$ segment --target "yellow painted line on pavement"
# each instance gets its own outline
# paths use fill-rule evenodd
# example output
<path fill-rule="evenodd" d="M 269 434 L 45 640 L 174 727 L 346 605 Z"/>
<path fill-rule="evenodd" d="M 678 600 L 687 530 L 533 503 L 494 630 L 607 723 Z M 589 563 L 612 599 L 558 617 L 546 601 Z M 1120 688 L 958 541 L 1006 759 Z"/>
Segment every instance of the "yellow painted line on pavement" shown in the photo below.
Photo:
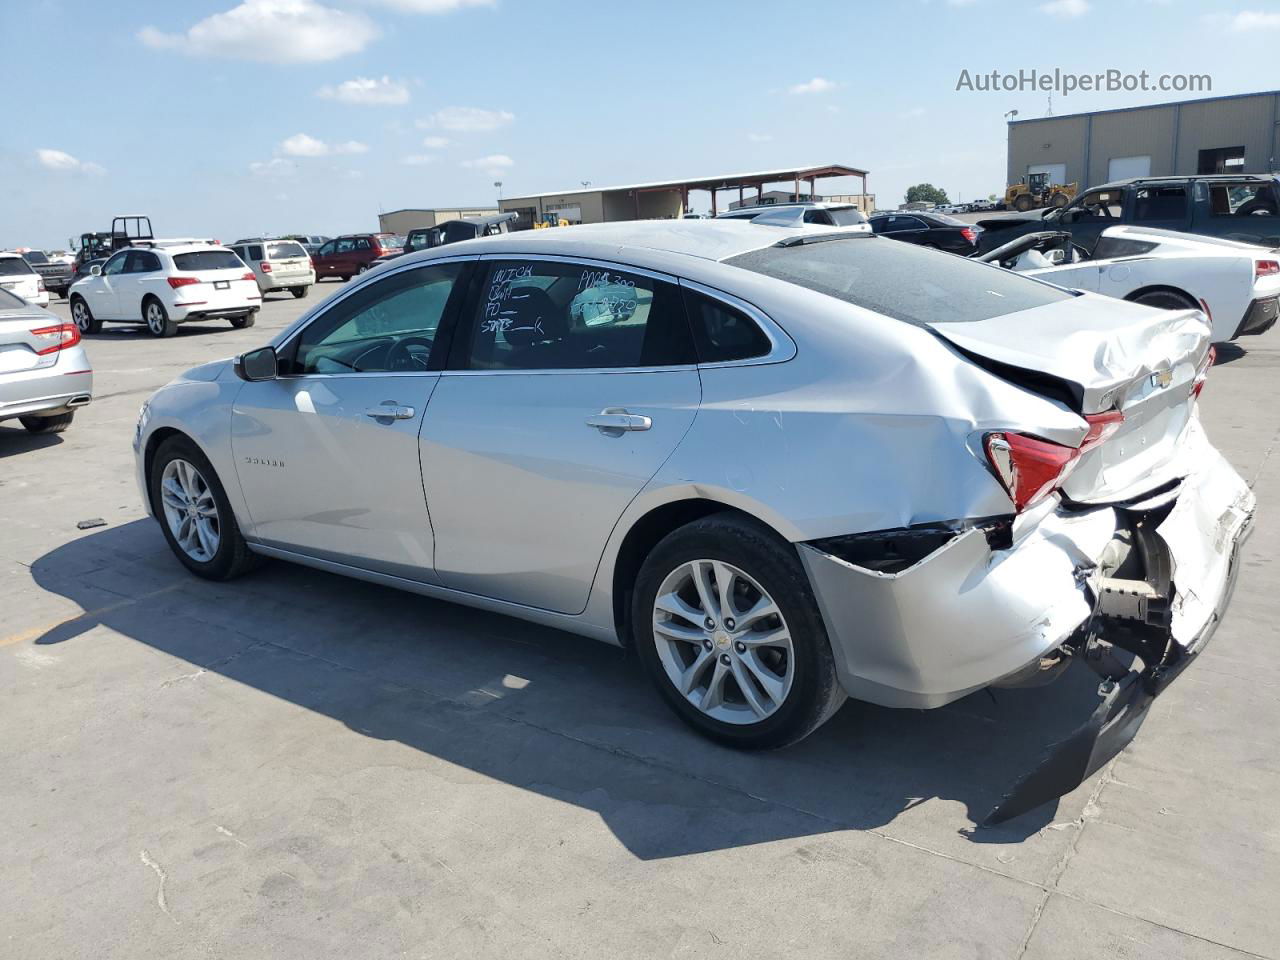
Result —
<path fill-rule="evenodd" d="M 188 580 L 181 580 L 170 585 L 134 598 L 127 599 L 73 616 L 50 622 L 40 626 L 16 633 L 0 639 L 0 647 L 35 640 L 52 630 L 84 619 L 96 619 L 115 611 L 176 590 L 188 584 Z"/>

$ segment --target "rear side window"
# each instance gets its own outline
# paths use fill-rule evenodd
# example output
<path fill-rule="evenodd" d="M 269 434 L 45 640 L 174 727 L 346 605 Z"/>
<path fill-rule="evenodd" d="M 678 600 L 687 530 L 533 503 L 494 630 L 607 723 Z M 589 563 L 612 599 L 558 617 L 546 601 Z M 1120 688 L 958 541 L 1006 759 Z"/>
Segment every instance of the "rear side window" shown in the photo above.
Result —
<path fill-rule="evenodd" d="M 1134 197 L 1133 220 L 1139 222 L 1158 220 L 1180 219 L 1185 218 L 1187 207 L 1187 196 L 1185 186 L 1150 188 L 1137 189 Z"/>
<path fill-rule="evenodd" d="M 699 363 L 705 364 L 750 359 L 768 354 L 771 348 L 771 341 L 755 322 L 739 311 L 719 301 L 690 290 L 684 290 L 684 298 L 697 352 Z"/>
<path fill-rule="evenodd" d="M 1274 191 L 1269 184 L 1212 184 L 1208 188 L 1211 216 L 1275 216 L 1278 212 Z"/>
<path fill-rule="evenodd" d="M 268 243 L 267 248 L 267 259 L 274 260 L 306 257 L 307 253 L 301 245 L 292 241 Z"/>
<path fill-rule="evenodd" d="M 678 288 L 662 281 L 601 267 L 554 262 L 510 260 L 488 264 L 471 329 L 465 363 L 468 369 L 496 370 L 583 369 L 667 366 L 695 363 L 694 348 Z"/>
<path fill-rule="evenodd" d="M 864 234 L 847 239 L 770 247 L 727 259 L 726 263 L 809 289 L 911 324 L 976 322 L 1069 299 L 1074 295 L 1012 272 L 956 257 L 937 258 L 931 251 L 908 244 L 886 242 Z"/>
<path fill-rule="evenodd" d="M 183 271 L 197 271 L 242 268 L 244 264 L 231 250 L 208 250 L 176 254 L 173 258 L 176 268 Z"/>
<path fill-rule="evenodd" d="M 261 261 L 263 258 L 263 246 L 256 244 L 247 247 L 248 257 L 255 261 Z"/>

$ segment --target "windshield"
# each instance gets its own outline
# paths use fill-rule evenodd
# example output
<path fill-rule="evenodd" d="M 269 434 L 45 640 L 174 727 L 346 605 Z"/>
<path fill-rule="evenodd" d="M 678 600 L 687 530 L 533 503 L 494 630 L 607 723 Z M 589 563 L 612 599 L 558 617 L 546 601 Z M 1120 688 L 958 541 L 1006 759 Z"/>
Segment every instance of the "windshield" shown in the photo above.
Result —
<path fill-rule="evenodd" d="M 267 247 L 267 259 L 272 260 L 284 259 L 307 256 L 305 249 L 297 242 L 290 241 L 270 242 Z"/>
<path fill-rule="evenodd" d="M 177 254 L 173 257 L 176 268 L 185 271 L 196 271 L 244 268 L 244 263 L 231 251 L 217 249 Z"/>
<path fill-rule="evenodd" d="M 854 238 L 781 247 L 775 246 L 730 258 L 725 263 L 786 281 L 902 321 L 918 325 L 980 321 L 1069 299 L 1072 294 L 1005 270 L 957 257 L 940 257 L 927 249 L 867 235 Z"/>
<path fill-rule="evenodd" d="M 47 264 L 50 262 L 45 254 L 40 251 L 29 251 L 21 255 L 29 264 Z"/>
<path fill-rule="evenodd" d="M 30 266 L 20 257 L 2 257 L 0 260 L 0 275 L 8 276 L 21 275 L 26 275 L 34 273 Z"/>

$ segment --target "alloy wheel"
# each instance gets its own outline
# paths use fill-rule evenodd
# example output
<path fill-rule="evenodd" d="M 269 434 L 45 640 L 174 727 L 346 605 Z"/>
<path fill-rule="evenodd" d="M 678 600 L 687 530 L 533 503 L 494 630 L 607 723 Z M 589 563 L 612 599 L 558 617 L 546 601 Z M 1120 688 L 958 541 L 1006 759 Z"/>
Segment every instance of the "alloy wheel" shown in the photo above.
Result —
<path fill-rule="evenodd" d="M 160 335 L 164 330 L 167 320 L 161 307 L 156 302 L 152 302 L 147 305 L 146 312 L 146 321 L 148 328 L 153 334 Z"/>
<path fill-rule="evenodd" d="M 736 725 L 757 723 L 774 714 L 784 703 L 794 681 L 795 659 L 790 632 L 778 606 L 761 585 L 745 572 L 720 560 L 698 559 L 683 564 L 666 576 L 655 597 L 652 624 L 659 658 L 669 680 L 694 707 L 713 719 Z"/>
<path fill-rule="evenodd" d="M 176 458 L 166 463 L 161 477 L 160 490 L 163 512 L 170 531 L 175 541 L 187 556 L 200 563 L 210 562 L 217 552 L 220 540 L 220 520 L 216 502 L 208 483 L 197 468 L 186 460 Z"/>
<path fill-rule="evenodd" d="M 88 332 L 91 322 L 89 311 L 85 303 L 80 300 L 76 300 L 72 307 L 72 318 L 78 329 L 82 334 Z"/>

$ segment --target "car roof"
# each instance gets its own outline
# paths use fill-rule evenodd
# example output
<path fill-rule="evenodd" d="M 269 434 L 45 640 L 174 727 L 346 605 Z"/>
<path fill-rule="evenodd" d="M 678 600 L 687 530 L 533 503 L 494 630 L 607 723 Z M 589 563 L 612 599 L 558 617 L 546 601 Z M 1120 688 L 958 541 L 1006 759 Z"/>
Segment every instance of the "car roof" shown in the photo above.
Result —
<path fill-rule="evenodd" d="M 1156 184 L 1167 183 L 1171 184 L 1191 181 L 1236 183 L 1241 182 L 1272 182 L 1279 179 L 1273 175 L 1261 174 L 1231 174 L 1189 175 L 1150 176 L 1119 179 L 1088 188 L 1090 190 L 1097 190 L 1149 183 Z"/>
<path fill-rule="evenodd" d="M 624 250 L 629 252 L 628 259 L 640 266 L 668 261 L 674 257 L 718 261 L 774 245 L 780 241 L 831 233 L 836 236 L 847 236 L 849 232 L 834 228 L 811 227 L 807 228 L 779 227 L 730 219 L 627 221 L 521 231 L 463 241 L 409 254 L 396 262 L 408 262 L 453 256 L 466 252 L 477 254 L 543 254 L 607 260 L 616 259 Z"/>

